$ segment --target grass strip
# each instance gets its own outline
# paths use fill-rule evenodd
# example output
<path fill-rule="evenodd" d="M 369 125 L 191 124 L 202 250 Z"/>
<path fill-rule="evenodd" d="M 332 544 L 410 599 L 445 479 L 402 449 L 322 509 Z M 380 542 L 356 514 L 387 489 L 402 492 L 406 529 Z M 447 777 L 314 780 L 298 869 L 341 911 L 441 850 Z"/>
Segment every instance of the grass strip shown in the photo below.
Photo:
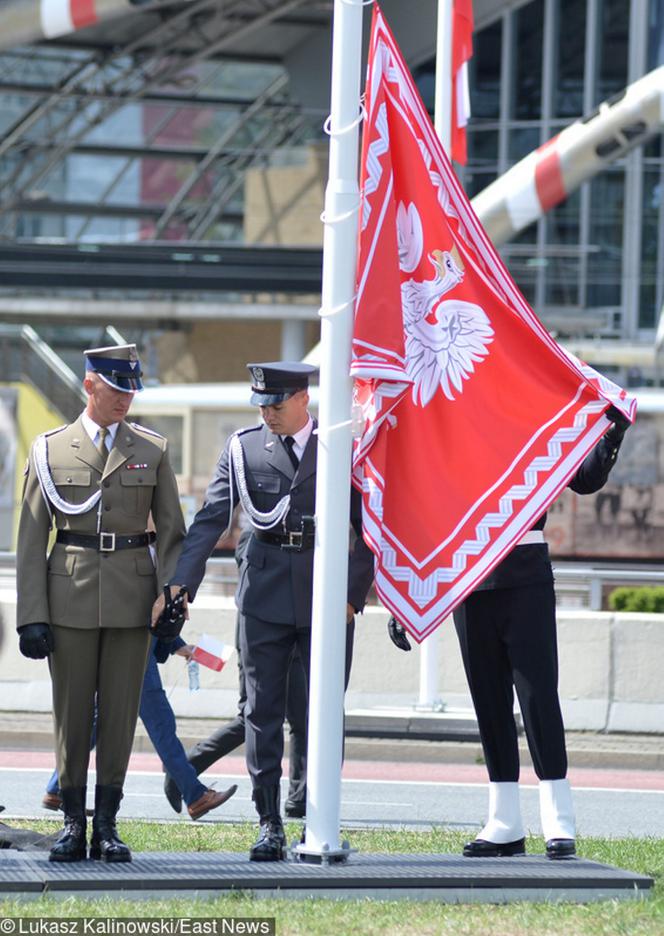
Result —
<path fill-rule="evenodd" d="M 539 936 L 662 936 L 664 932 L 664 840 L 654 838 L 617 840 L 589 838 L 578 840 L 578 851 L 583 857 L 654 877 L 655 883 L 651 898 L 641 901 L 606 901 L 585 905 L 558 903 L 515 903 L 504 906 L 486 905 L 450 905 L 435 901 L 348 899 L 342 900 L 257 898 L 241 893 L 220 897 L 181 897 L 127 900 L 114 895 L 102 898 L 71 897 L 0 901 L 1 917 L 52 918 L 93 917 L 132 918 L 181 917 L 201 921 L 233 917 L 275 917 L 278 936 L 357 936 Z M 134 851 L 247 851 L 255 838 L 257 828 L 251 823 L 204 822 L 196 824 L 178 821 L 163 823 L 119 822 L 119 833 Z M 354 848 L 366 853 L 459 853 L 465 834 L 438 828 L 426 831 L 389 829 L 346 830 L 343 834 Z M 52 832 L 58 820 L 12 821 L 13 826 Z M 289 841 L 299 837 L 300 823 L 288 823 L 286 828 Z M 529 853 L 543 852 L 542 839 L 532 838 L 528 843 Z"/>

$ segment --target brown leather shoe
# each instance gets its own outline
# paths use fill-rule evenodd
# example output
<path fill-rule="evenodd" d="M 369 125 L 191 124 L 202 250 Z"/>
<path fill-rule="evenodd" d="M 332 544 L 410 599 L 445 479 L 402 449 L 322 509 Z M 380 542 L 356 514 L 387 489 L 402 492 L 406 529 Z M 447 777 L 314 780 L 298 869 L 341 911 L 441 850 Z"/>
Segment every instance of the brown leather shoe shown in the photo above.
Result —
<path fill-rule="evenodd" d="M 47 793 L 43 796 L 42 803 L 42 807 L 49 810 L 58 811 L 62 809 L 63 801 L 60 795 L 53 793 Z"/>
<path fill-rule="evenodd" d="M 49 810 L 58 811 L 62 810 L 63 801 L 60 795 L 51 793 L 46 793 L 42 800 L 42 807 Z M 86 808 L 85 815 L 90 817 L 94 815 L 94 810 L 90 808 Z M 0 807 L 1 812 L 5 807 Z"/>
<path fill-rule="evenodd" d="M 209 788 L 206 791 L 199 799 L 187 807 L 190 816 L 192 820 L 197 820 L 212 810 L 223 804 L 233 796 L 237 789 L 237 785 L 233 784 L 231 787 L 224 791 L 219 791 Z"/>

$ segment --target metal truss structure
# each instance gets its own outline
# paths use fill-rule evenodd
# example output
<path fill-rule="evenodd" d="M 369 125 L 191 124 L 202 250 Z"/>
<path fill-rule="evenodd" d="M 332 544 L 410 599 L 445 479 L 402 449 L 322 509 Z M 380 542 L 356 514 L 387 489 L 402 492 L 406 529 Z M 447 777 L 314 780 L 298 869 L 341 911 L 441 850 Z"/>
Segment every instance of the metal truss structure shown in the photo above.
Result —
<path fill-rule="evenodd" d="M 294 148 L 321 138 L 323 114 L 306 112 L 289 97 L 289 80 L 280 55 L 309 31 L 329 27 L 331 4 L 301 0 L 189 0 L 144 13 L 139 8 L 119 20 L 59 40 L 0 52 L 0 238 L 13 243 L 51 237 L 73 242 L 114 240 L 124 243 L 242 241 L 243 183 L 248 168 L 269 165 L 281 148 Z"/>

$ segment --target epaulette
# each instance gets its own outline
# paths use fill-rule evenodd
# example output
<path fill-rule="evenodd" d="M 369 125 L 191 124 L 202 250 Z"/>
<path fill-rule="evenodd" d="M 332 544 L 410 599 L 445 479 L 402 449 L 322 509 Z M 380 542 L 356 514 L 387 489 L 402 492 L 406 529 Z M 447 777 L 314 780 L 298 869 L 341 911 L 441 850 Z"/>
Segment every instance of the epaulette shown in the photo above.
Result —
<path fill-rule="evenodd" d="M 130 422 L 131 427 L 137 430 L 165 441 L 167 437 L 153 430 L 134 422 Z"/>
<path fill-rule="evenodd" d="M 261 425 L 243 427 L 237 430 L 234 434 L 237 436 L 243 435 L 247 433 L 261 430 L 264 427 Z"/>
<path fill-rule="evenodd" d="M 64 429 L 68 428 L 69 424 L 64 424 L 58 427 L 44 432 L 40 434 L 40 437 L 46 438 L 59 432 L 64 430 Z"/>

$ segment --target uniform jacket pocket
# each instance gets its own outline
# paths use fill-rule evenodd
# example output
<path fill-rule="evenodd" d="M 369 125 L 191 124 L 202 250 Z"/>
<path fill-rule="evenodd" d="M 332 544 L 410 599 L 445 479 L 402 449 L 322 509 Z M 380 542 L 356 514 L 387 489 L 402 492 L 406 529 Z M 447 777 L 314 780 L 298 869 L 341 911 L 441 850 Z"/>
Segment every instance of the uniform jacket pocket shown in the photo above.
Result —
<path fill-rule="evenodd" d="M 92 485 L 92 470 L 80 468 L 52 468 L 51 474 L 59 493 L 64 500 L 72 504 L 83 503 L 90 495 L 90 489 Z"/>
<path fill-rule="evenodd" d="M 58 550 L 49 557 L 48 564 L 48 575 L 72 576 L 76 563 L 76 556 L 72 554 L 68 554 L 59 548 Z"/>
<path fill-rule="evenodd" d="M 69 621 L 69 608 L 73 584 L 73 577 L 77 559 L 75 555 L 65 553 L 64 550 L 58 549 L 48 558 L 48 597 L 50 618 L 51 624 L 67 625 Z"/>
<path fill-rule="evenodd" d="M 157 474 L 155 469 L 125 470 L 120 473 L 120 482 L 122 490 L 122 506 L 126 513 L 134 515 L 148 511 L 152 500 L 153 490 L 157 482 Z"/>
<path fill-rule="evenodd" d="M 258 543 L 254 537 L 251 537 L 247 546 L 244 557 L 245 563 L 259 569 L 264 567 L 265 563 L 265 554 L 262 546 Z"/>
<path fill-rule="evenodd" d="M 143 576 L 151 576 L 155 575 L 155 568 L 151 558 L 149 555 L 136 556 L 136 570 L 138 575 Z"/>
<path fill-rule="evenodd" d="M 268 473 L 266 472 L 253 471 L 247 474 L 247 486 L 249 490 L 273 494 L 279 494 L 281 485 L 280 478 L 273 472 Z"/>

